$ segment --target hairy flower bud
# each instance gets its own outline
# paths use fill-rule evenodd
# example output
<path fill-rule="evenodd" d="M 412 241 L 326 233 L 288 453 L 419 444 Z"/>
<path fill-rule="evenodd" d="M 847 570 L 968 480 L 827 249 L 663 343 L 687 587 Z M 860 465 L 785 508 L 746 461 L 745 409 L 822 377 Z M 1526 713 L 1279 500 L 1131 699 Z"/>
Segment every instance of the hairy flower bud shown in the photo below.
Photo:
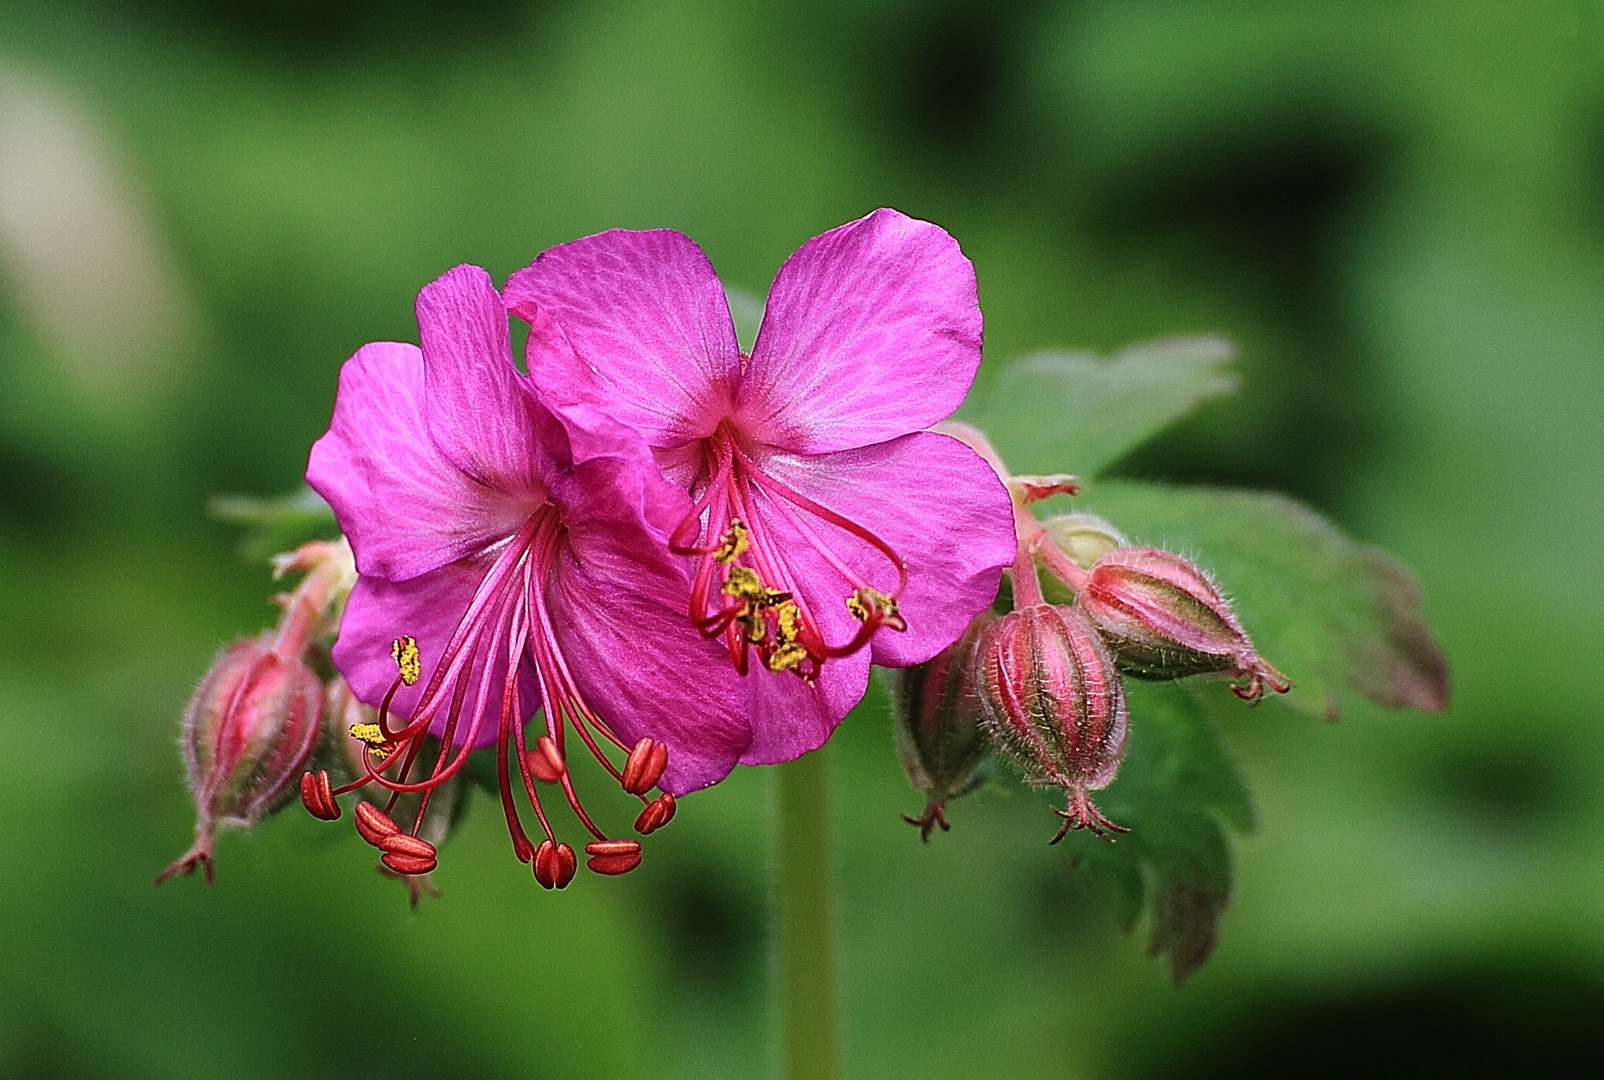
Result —
<path fill-rule="evenodd" d="M 1042 527 L 1054 545 L 1073 562 L 1083 569 L 1088 569 L 1102 556 L 1126 544 L 1125 539 L 1113 525 L 1100 516 L 1090 513 L 1078 512 L 1051 517 L 1042 522 Z"/>
<path fill-rule="evenodd" d="M 287 657 L 274 649 L 274 634 L 265 634 L 257 638 L 241 640 L 225 649 L 196 689 L 184 713 L 181 740 L 198 821 L 193 844 L 187 852 L 160 874 L 156 883 L 176 874 L 188 874 L 201 865 L 209 882 L 214 838 L 218 826 L 247 828 L 289 798 L 318 739 L 322 684 L 297 656 Z"/>
<path fill-rule="evenodd" d="M 1162 680 L 1198 674 L 1226 672 L 1238 680 L 1232 689 L 1246 700 L 1258 700 L 1267 688 L 1282 694 L 1292 688 L 1285 676 L 1260 658 L 1225 600 L 1200 569 L 1175 554 L 1152 548 L 1121 548 L 1104 554 L 1093 565 L 1077 600 L 1080 608 L 1114 648 L 1120 670 L 1139 678 Z"/>
<path fill-rule="evenodd" d="M 981 713 L 974 660 L 979 637 L 998 617 L 987 608 L 974 618 L 959 639 L 927 663 L 898 670 L 894 676 L 893 701 L 897 750 L 912 785 L 930 793 L 921 818 L 903 817 L 918 828 L 926 842 L 933 827 L 949 828 L 943 812 L 947 801 L 969 792 L 975 786 L 977 769 L 991 752 L 991 746 L 980 726 Z"/>
<path fill-rule="evenodd" d="M 1087 828 L 1099 835 L 1127 831 L 1109 821 L 1092 805 L 1087 792 L 1104 788 L 1113 780 L 1123 752 L 1127 729 L 1127 712 L 1123 688 L 1111 654 L 1093 626 L 1074 608 L 1036 603 L 1002 617 L 983 632 L 977 645 L 978 689 L 985 729 L 1000 750 L 1017 764 L 1031 783 L 1064 788 L 1068 796 L 1063 825 L 1051 841 L 1055 843 L 1071 828 Z"/>

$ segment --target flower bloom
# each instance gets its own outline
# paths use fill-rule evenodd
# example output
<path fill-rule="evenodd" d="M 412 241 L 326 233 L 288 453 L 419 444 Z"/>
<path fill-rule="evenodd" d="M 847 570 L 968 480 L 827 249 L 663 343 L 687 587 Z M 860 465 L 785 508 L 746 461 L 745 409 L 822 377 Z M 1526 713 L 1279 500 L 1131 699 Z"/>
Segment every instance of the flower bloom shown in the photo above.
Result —
<path fill-rule="evenodd" d="M 475 747 L 495 746 L 501 798 L 515 853 L 547 888 L 567 884 L 577 863 L 573 849 L 557 840 L 537 793 L 537 781 L 555 785 L 594 840 L 585 846 L 592 870 L 619 874 L 639 863 L 639 842 L 609 836 L 580 805 L 565 760 L 570 729 L 623 788 L 642 801 L 638 830 L 648 832 L 672 814 L 673 795 L 717 781 L 747 748 L 743 690 L 718 653 L 685 622 L 688 574 L 664 549 L 668 531 L 685 515 L 686 495 L 662 479 L 639 437 L 598 415 L 570 408 L 559 422 L 510 359 L 506 310 L 483 270 L 461 265 L 421 290 L 416 304 L 422 346 L 379 342 L 362 347 L 344 366 L 329 431 L 312 448 L 306 480 L 330 503 L 353 549 L 359 577 L 346 606 L 332 656 L 358 699 L 379 708 L 376 724 L 355 733 L 372 747 L 366 773 L 342 789 L 331 788 L 326 773 L 302 776 L 302 799 L 318 817 L 339 816 L 335 795 L 376 783 L 391 792 L 387 809 L 361 802 L 356 827 L 398 874 L 421 875 L 434 867 L 434 846 L 418 836 L 431 793 L 456 776 Z M 528 840 L 512 793 L 521 787 L 545 837 L 537 846 Z M 409 830 L 389 817 L 401 796 L 417 794 Z M 546 731 L 526 742 L 525 723 L 543 702 Z"/>
<path fill-rule="evenodd" d="M 553 247 L 507 282 L 508 309 L 531 323 L 527 359 L 530 376 L 553 395 L 554 407 L 602 410 L 642 434 L 661 468 L 695 500 L 671 533 L 672 548 L 695 560 L 688 611 L 704 635 L 721 640 L 735 669 L 748 676 L 753 740 L 741 761 L 756 764 L 788 760 L 819 745 L 865 690 L 869 662 L 898 667 L 926 661 L 958 637 L 972 616 L 990 603 L 1014 549 L 1008 496 L 987 465 L 959 441 L 924 430 L 960 404 L 980 360 L 981 323 L 973 270 L 950 235 L 935 226 L 883 209 L 816 237 L 790 256 L 776 275 L 751 355 L 741 353 L 721 285 L 702 250 L 680 232 L 615 230 Z"/>

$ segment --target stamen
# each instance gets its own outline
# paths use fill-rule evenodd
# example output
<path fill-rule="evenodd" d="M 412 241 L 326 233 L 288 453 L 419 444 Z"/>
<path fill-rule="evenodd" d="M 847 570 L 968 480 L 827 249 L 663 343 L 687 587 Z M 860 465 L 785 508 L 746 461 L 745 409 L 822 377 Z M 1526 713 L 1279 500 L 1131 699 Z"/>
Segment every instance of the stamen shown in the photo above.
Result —
<path fill-rule="evenodd" d="M 377 846 L 382 850 L 381 862 L 395 872 L 407 875 L 419 875 L 428 873 L 435 869 L 437 864 L 437 850 L 429 843 L 409 834 L 400 833 L 383 839 Z"/>
<path fill-rule="evenodd" d="M 396 662 L 402 682 L 408 686 L 414 685 L 419 679 L 421 672 L 421 658 L 416 639 L 410 636 L 404 635 L 397 638 L 392 642 L 391 651 L 392 658 Z"/>
<path fill-rule="evenodd" d="M 370 803 L 363 800 L 357 804 L 354 812 L 355 828 L 364 841 L 376 847 L 380 846 L 383 841 L 398 834 L 402 831 L 389 816 Z"/>
<path fill-rule="evenodd" d="M 546 783 L 557 783 L 566 769 L 566 762 L 554 739 L 548 735 L 541 735 L 535 741 L 534 747 L 524 755 L 530 771 L 536 778 Z"/>
<path fill-rule="evenodd" d="M 675 816 L 676 804 L 674 796 L 665 792 L 644 807 L 636 819 L 634 826 L 637 832 L 646 835 L 667 824 Z"/>
<path fill-rule="evenodd" d="M 668 754 L 667 746 L 644 736 L 631 750 L 620 778 L 621 787 L 630 794 L 642 795 L 656 784 L 666 766 Z"/>
<path fill-rule="evenodd" d="M 547 889 L 562 889 L 570 883 L 577 869 L 577 858 L 572 848 L 568 844 L 546 839 L 535 851 L 533 872 L 537 882 Z"/>
<path fill-rule="evenodd" d="M 750 546 L 749 532 L 743 522 L 733 518 L 718 547 L 713 553 L 713 557 L 719 564 L 728 564 L 746 552 Z"/>
<path fill-rule="evenodd" d="M 626 873 L 638 866 L 641 860 L 640 846 L 637 841 L 624 839 L 616 840 L 601 839 L 586 844 L 587 868 L 599 874 L 614 875 Z"/>
<path fill-rule="evenodd" d="M 312 815 L 322 820 L 337 820 L 341 815 L 341 809 L 334 797 L 328 773 L 323 770 L 303 772 L 300 782 L 300 793 L 303 804 Z"/>

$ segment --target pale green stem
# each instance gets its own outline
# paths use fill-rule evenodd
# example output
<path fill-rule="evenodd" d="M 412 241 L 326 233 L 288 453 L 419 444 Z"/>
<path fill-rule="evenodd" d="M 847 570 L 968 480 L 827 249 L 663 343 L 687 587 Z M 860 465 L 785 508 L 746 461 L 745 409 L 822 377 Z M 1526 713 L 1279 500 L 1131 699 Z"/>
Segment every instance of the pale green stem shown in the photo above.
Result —
<path fill-rule="evenodd" d="M 834 1080 L 838 1075 L 833 974 L 831 862 L 829 848 L 826 750 L 820 749 L 777 767 L 777 845 L 776 903 L 781 1080 Z"/>

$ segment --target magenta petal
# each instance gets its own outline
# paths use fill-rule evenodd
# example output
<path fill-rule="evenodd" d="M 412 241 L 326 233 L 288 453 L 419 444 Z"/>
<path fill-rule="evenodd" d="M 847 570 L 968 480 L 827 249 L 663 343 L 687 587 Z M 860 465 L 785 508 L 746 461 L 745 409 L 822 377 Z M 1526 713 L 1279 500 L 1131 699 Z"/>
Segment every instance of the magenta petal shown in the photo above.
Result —
<path fill-rule="evenodd" d="M 476 266 L 459 265 L 420 290 L 416 305 L 425 370 L 427 426 L 436 445 L 463 472 L 489 486 L 538 499 L 544 494 L 540 478 L 550 473 L 524 377 L 514 367 L 510 351 L 506 311 L 486 272 Z"/>
<path fill-rule="evenodd" d="M 884 628 L 872 637 L 873 662 L 888 667 L 925 662 L 958 637 L 974 615 L 993 601 L 1003 569 L 1016 553 L 1011 503 L 1004 485 L 984 460 L 953 437 L 920 431 L 879 445 L 809 457 L 773 453 L 762 464 L 772 478 L 874 533 L 907 561 L 908 583 L 898 602 L 909 629 L 900 633 Z M 818 531 L 851 566 L 884 591 L 894 582 L 886 561 L 863 542 L 826 527 Z M 841 580 L 809 548 L 798 545 L 787 556 L 810 567 L 809 577 L 819 580 Z"/>
<path fill-rule="evenodd" d="M 441 452 L 429 435 L 424 415 L 423 360 L 417 347 L 392 342 L 366 345 L 342 367 L 330 430 L 312 446 L 305 479 L 331 506 L 352 546 L 359 572 L 399 581 L 416 576 L 475 553 L 511 534 L 529 516 L 529 502 L 475 482 Z"/>
<path fill-rule="evenodd" d="M 683 605 L 670 608 L 634 593 L 628 583 L 592 573 L 566 550 L 560 553 L 549 579 L 548 604 L 562 654 L 585 700 L 622 741 L 630 745 L 645 735 L 665 743 L 669 749 L 668 766 L 658 786 L 676 795 L 708 786 L 725 777 L 751 743 L 746 690 L 717 645 L 702 638 L 687 619 Z"/>
<path fill-rule="evenodd" d="M 951 236 L 935 225 L 883 208 L 808 241 L 784 262 L 771 287 L 763 320 L 737 400 L 737 416 L 744 431 L 760 441 L 797 453 L 819 453 L 878 442 L 927 427 L 949 415 L 963 400 L 980 360 L 981 320 L 973 268 Z"/>
<path fill-rule="evenodd" d="M 392 730 L 405 725 L 492 561 L 483 557 L 451 563 L 425 575 L 400 583 L 360 576 L 346 604 L 332 656 L 358 699 L 377 708 L 397 677 L 397 667 L 391 652 L 391 642 L 402 634 L 414 637 L 418 644 L 422 662 L 422 677 L 413 687 L 401 686 L 391 703 Z M 495 743 L 498 731 L 499 711 L 506 669 L 507 638 L 489 634 L 483 647 L 485 655 L 493 648 L 497 654 L 488 670 L 488 708 L 474 741 L 478 747 Z M 525 649 L 520 665 L 520 722 L 526 721 L 540 706 L 538 683 Z M 466 733 L 476 694 L 470 689 L 459 724 L 458 741 Z M 488 654 L 476 659 L 471 687 L 481 685 Z M 430 728 L 435 735 L 442 734 L 447 719 L 443 709 Z"/>
<path fill-rule="evenodd" d="M 673 446 L 708 435 L 728 407 L 739 372 L 739 350 L 722 288 L 706 256 L 689 238 L 672 230 L 635 231 L 613 230 L 550 248 L 509 279 L 504 296 L 507 308 L 533 324 L 526 357 L 532 379 L 565 402 L 584 401 L 607 408 L 617 419 L 640 432 L 653 446 Z"/>
<path fill-rule="evenodd" d="M 774 673 L 762 668 L 756 659 L 745 680 L 751 697 L 752 742 L 740 760 L 745 765 L 773 764 L 791 760 L 824 744 L 840 720 L 860 701 L 867 688 L 869 661 L 867 651 L 825 662 L 814 687 L 789 672 Z"/>

